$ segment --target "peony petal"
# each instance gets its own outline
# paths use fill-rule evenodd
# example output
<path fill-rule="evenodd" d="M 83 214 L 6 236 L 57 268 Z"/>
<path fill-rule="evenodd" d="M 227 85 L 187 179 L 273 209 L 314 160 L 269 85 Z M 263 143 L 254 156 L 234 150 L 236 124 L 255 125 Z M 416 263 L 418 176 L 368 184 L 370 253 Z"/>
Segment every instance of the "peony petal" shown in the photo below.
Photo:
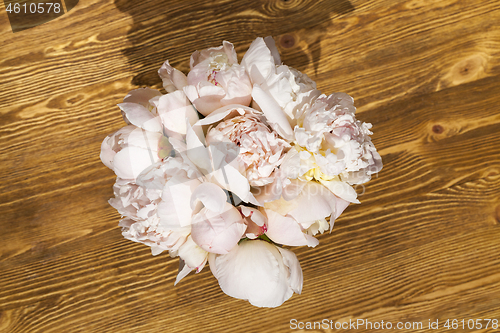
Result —
<path fill-rule="evenodd" d="M 158 102 L 158 112 L 166 131 L 167 136 L 171 137 L 180 138 L 184 135 L 186 135 L 186 122 L 188 122 L 192 125 L 199 119 L 197 113 L 183 92 L 180 90 L 161 96 Z"/>
<path fill-rule="evenodd" d="M 104 164 L 109 168 L 113 170 L 113 161 L 116 154 L 116 153 L 112 148 L 112 144 L 109 142 L 113 142 L 114 138 L 112 137 L 113 135 L 109 136 L 107 136 L 103 141 L 101 145 L 101 149 L 100 158 L 103 163 Z"/>
<path fill-rule="evenodd" d="M 229 252 L 232 248 L 236 246 L 245 232 L 246 226 L 239 211 L 233 206 L 226 202 L 222 212 L 220 213 L 211 211 L 208 209 L 204 208 L 197 214 L 193 217 L 191 235 L 194 241 L 204 250 L 212 253 L 225 254 Z"/>
<path fill-rule="evenodd" d="M 212 174 L 211 174 L 215 179 L 223 188 L 228 190 L 232 192 L 238 196 L 242 200 L 249 203 L 260 206 L 259 202 L 258 202 L 250 191 L 250 186 L 246 177 L 241 174 L 238 170 L 230 165 L 227 164 L 223 166 L 222 165 L 216 166 L 214 164 L 214 170 Z"/>
<path fill-rule="evenodd" d="M 223 43 L 222 48 L 228 57 L 229 61 L 229 63 L 233 64 L 237 64 L 238 62 L 237 58 L 237 54 L 232 43 L 229 42 L 224 40 Z"/>
<path fill-rule="evenodd" d="M 288 216 L 292 217 L 306 229 L 317 220 L 325 218 L 331 215 L 335 207 L 336 199 L 337 199 L 326 187 L 314 182 L 307 182 L 301 193 L 296 199 L 292 200 L 294 208 L 288 212 Z"/>
<path fill-rule="evenodd" d="M 226 200 L 227 198 L 226 193 L 218 186 L 212 183 L 205 182 L 199 185 L 193 192 L 191 199 L 191 207 L 193 211 L 197 203 L 201 201 L 205 207 L 209 210 L 217 213 L 221 213 L 223 212 L 227 202 Z"/>
<path fill-rule="evenodd" d="M 348 206 L 351 203 L 348 201 L 344 200 L 340 198 L 337 198 L 336 202 L 335 209 L 332 213 L 330 217 L 330 232 L 332 231 L 334 224 L 335 221 Z"/>
<path fill-rule="evenodd" d="M 296 256 L 292 251 L 282 248 L 278 247 L 278 249 L 281 254 L 283 258 L 284 265 L 288 267 L 289 271 L 289 276 L 290 286 L 295 293 L 301 294 L 303 283 L 303 275 L 301 267 L 299 262 Z"/>
<path fill-rule="evenodd" d="M 142 171 L 159 160 L 158 156 L 153 151 L 137 147 L 126 147 L 117 153 L 114 158 L 113 163 L 114 170 L 117 176 L 121 178 L 128 179 L 136 179 Z"/>
<path fill-rule="evenodd" d="M 358 199 L 357 198 L 357 194 L 353 187 L 341 181 L 334 181 L 336 180 L 328 181 L 320 180 L 320 182 L 334 194 L 339 197 L 347 201 L 354 203 L 360 203 Z"/>
<path fill-rule="evenodd" d="M 257 209 L 245 206 L 239 206 L 240 212 L 244 216 L 247 227 L 245 233 L 246 238 L 254 239 L 265 233 L 267 230 L 267 219 L 264 214 L 263 214 Z"/>
<path fill-rule="evenodd" d="M 268 36 L 264 38 L 264 41 L 270 52 L 274 60 L 274 63 L 276 66 L 281 65 L 281 61 L 279 52 L 277 48 L 276 47 L 274 39 L 270 36 Z"/>
<path fill-rule="evenodd" d="M 198 112 L 200 112 L 203 116 L 207 116 L 208 115 L 215 110 L 223 106 L 224 105 L 220 102 L 223 96 L 217 95 L 205 95 L 207 96 L 202 96 L 196 99 L 192 100 L 193 103 Z"/>
<path fill-rule="evenodd" d="M 180 270 L 178 275 L 174 284 L 175 285 L 191 271 L 195 269 L 197 273 L 201 271 L 205 265 L 207 261 L 208 257 L 208 253 L 202 249 L 193 241 L 191 236 L 187 238 L 185 243 L 181 246 L 177 252 L 178 256 L 183 260 L 180 263 Z"/>
<path fill-rule="evenodd" d="M 225 96 L 225 92 L 223 88 L 219 86 L 217 86 L 210 84 L 203 85 L 199 84 L 198 89 L 199 98 L 203 99 L 203 97 L 211 97 L 215 102 L 215 100 L 219 101 L 221 98 Z M 206 102 L 210 103 L 210 100 L 206 100 Z M 216 109 L 218 108 L 213 108 Z"/>
<path fill-rule="evenodd" d="M 219 255 L 209 254 L 209 260 L 210 268 L 217 279 L 222 290 L 230 296 L 241 299 L 248 300 L 252 305 L 260 307 L 277 307 L 293 295 L 293 291 L 290 287 L 288 278 L 287 267 L 284 265 L 282 257 L 276 246 L 261 240 L 252 240 L 248 241 L 243 241 L 226 255 Z"/>
<path fill-rule="evenodd" d="M 244 115 L 245 113 L 260 114 L 260 112 L 254 109 L 242 105 L 234 104 L 230 104 L 222 107 L 214 111 L 204 118 L 199 120 L 194 126 L 210 125 L 214 125 L 219 122 L 225 119 L 234 118 L 234 117 Z"/>
<path fill-rule="evenodd" d="M 272 54 L 263 38 L 259 37 L 253 41 L 249 48 L 242 59 L 241 63 L 246 69 L 253 84 L 265 84 L 266 80 L 276 71 L 275 66 L 275 59 Z"/>
<path fill-rule="evenodd" d="M 304 229 L 308 228 L 317 221 L 333 215 L 333 220 L 340 215 L 343 210 L 348 206 L 348 202 L 336 196 L 324 186 L 315 182 L 304 182 L 296 180 L 292 180 L 291 187 L 297 190 L 300 189 L 300 194 L 290 200 L 285 200 L 285 195 L 280 199 L 265 203 L 266 213 L 270 211 L 292 218 Z M 285 187 L 284 194 L 288 191 Z"/>
<path fill-rule="evenodd" d="M 188 157 L 197 167 L 201 169 L 204 174 L 209 174 L 212 170 L 212 166 L 210 163 L 210 157 L 209 152 L 193 129 L 194 128 L 188 127 L 186 137 L 186 153 Z"/>
<path fill-rule="evenodd" d="M 144 130 L 140 128 L 134 126 L 134 127 L 127 135 L 122 138 L 124 145 L 131 146 L 139 147 L 150 151 L 154 153 L 155 156 L 158 151 L 158 147 L 163 134 Z"/>
<path fill-rule="evenodd" d="M 190 225 L 192 216 L 191 199 L 193 192 L 201 183 L 199 180 L 186 178 L 178 174 L 170 179 L 166 184 L 162 194 L 162 200 L 158 205 L 158 215 L 160 218 L 160 222 L 164 227 L 171 228 Z"/>
<path fill-rule="evenodd" d="M 183 267 L 178 269 L 180 270 L 179 271 L 178 274 L 174 283 L 174 287 L 176 285 L 186 276 L 192 271 L 192 268 L 191 268 L 183 263 L 179 265 Z"/>
<path fill-rule="evenodd" d="M 271 126 L 280 136 L 289 141 L 293 141 L 293 131 L 284 113 L 278 103 L 261 88 L 257 85 L 254 85 L 252 96 L 255 101 L 259 106 L 263 112 L 268 122 Z"/>
<path fill-rule="evenodd" d="M 163 82 L 163 86 L 168 93 L 172 92 L 176 90 L 182 90 L 187 84 L 187 77 L 181 72 L 174 68 L 170 65 L 168 59 L 161 67 L 158 72 L 159 75 Z"/>
<path fill-rule="evenodd" d="M 162 133 L 162 128 L 158 118 L 151 113 L 147 108 L 139 104 L 133 103 L 122 103 L 118 104 L 119 108 L 125 113 L 125 117 L 129 120 L 131 124 L 144 129 L 148 131 Z"/>
<path fill-rule="evenodd" d="M 310 247 L 314 247 L 319 244 L 319 241 L 315 238 L 303 232 L 296 220 L 291 217 L 286 217 L 279 214 L 274 211 L 266 209 L 265 212 L 267 216 L 268 220 L 266 235 L 274 242 L 285 245 L 294 246 L 301 246 L 306 245 Z"/>
<path fill-rule="evenodd" d="M 156 256 L 160 254 L 165 250 L 163 249 L 158 246 L 151 246 L 151 251 L 153 256 Z"/>
<path fill-rule="evenodd" d="M 267 218 L 258 210 L 257 209 L 245 206 L 240 206 L 241 213 L 246 217 L 247 217 L 258 226 L 262 227 L 263 226 L 264 226 L 267 220 Z"/>

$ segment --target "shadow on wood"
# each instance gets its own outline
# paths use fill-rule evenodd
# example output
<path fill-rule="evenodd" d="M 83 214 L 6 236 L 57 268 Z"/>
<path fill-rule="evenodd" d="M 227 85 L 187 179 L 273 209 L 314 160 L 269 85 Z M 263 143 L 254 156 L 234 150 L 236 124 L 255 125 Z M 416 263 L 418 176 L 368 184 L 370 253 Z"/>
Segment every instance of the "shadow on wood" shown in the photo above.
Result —
<path fill-rule="evenodd" d="M 184 1 L 168 1 L 164 0 L 152 2 L 146 7 L 132 1 L 116 0 L 115 5 L 121 11 L 130 15 L 134 22 L 127 36 L 132 46 L 123 51 L 128 59 L 131 67 L 139 73 L 132 80 L 133 85 L 161 87 L 161 81 L 156 72 L 167 58 L 173 66 L 184 72 L 189 72 L 189 56 L 196 50 L 220 45 L 223 40 L 240 41 L 241 44 L 235 46 L 240 55 L 256 37 L 271 35 L 276 38 L 282 53 L 283 63 L 302 71 L 312 63 L 316 72 L 321 53 L 320 41 L 330 25 L 333 17 L 350 13 L 355 9 L 348 0 L 318 1 L 307 0 L 303 1 L 298 0 L 258 1 L 236 3 L 231 1 L 208 2 L 204 1 L 192 2 L 188 4 Z M 301 43 L 296 33 L 298 29 L 306 32 L 308 38 Z M 213 21 L 215 17 L 221 18 L 216 25 Z"/>

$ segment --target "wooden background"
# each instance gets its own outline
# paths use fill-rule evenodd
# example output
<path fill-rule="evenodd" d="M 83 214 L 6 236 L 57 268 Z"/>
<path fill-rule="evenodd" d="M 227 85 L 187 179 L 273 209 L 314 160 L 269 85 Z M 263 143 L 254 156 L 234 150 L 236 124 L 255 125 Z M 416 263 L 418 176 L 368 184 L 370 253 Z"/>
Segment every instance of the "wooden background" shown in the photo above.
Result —
<path fill-rule="evenodd" d="M 439 320 L 440 332 L 446 319 L 500 318 L 500 1 L 461 0 L 270 0 L 237 1 L 231 0 L 161 1 L 83 0 L 67 14 L 34 28 L 13 34 L 3 4 L 0 8 L 0 231 L 0 332 L 289 332 L 291 318 L 304 322 L 326 319 L 341 322 L 361 318 L 376 322 L 423 322 L 423 330 L 401 330 L 427 332 L 428 320 Z M 367 185 L 360 204 L 349 207 L 336 223 L 333 233 L 321 235 L 317 248 L 294 248 L 304 271 L 304 290 L 277 309 L 262 309 L 224 295 L 208 268 L 173 287 L 179 261 L 164 254 L 153 258 L 148 247 L 125 240 L 121 236 L 118 213 L 108 204 L 115 175 L 98 160 L 102 138 L 125 125 L 116 106 L 131 88 L 162 85 L 156 71 L 165 59 L 186 73 L 192 51 L 218 45 L 225 39 L 234 43 L 240 57 L 255 37 L 274 35 L 285 63 L 307 73 L 324 93 L 344 91 L 355 97 L 359 120 L 373 123 L 373 141 L 384 159 L 384 169 Z M 335 332 L 326 328 L 315 332 Z"/>

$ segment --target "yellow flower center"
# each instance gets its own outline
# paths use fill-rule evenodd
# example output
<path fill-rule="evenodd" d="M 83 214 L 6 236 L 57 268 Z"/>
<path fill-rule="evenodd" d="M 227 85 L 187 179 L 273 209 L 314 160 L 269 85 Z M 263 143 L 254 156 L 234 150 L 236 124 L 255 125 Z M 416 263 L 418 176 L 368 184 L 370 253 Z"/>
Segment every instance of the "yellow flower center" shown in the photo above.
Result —
<path fill-rule="evenodd" d="M 320 181 L 330 181 L 339 178 L 338 176 L 331 176 L 327 175 L 321 171 L 320 167 L 317 165 L 313 156 L 307 149 L 298 145 L 294 145 L 294 146 L 299 152 L 304 151 L 305 151 L 312 155 L 310 156 L 310 160 L 314 166 L 315 167 L 311 168 L 305 173 L 301 176 L 298 178 L 309 181 L 313 180 Z M 326 155 L 325 151 L 321 150 L 319 150 L 319 155 L 320 153 L 323 157 L 324 156 Z"/>
<path fill-rule="evenodd" d="M 321 172 L 320 168 L 316 166 L 315 168 L 311 169 L 303 175 L 301 176 L 305 179 L 309 181 L 313 179 L 317 181 L 323 180 L 324 181 L 330 181 L 336 178 L 336 176 L 329 176 Z"/>
<path fill-rule="evenodd" d="M 227 54 L 223 52 L 218 52 L 211 55 L 211 60 L 209 64 L 209 70 L 213 70 L 218 71 L 226 69 L 227 67 L 231 67 Z"/>

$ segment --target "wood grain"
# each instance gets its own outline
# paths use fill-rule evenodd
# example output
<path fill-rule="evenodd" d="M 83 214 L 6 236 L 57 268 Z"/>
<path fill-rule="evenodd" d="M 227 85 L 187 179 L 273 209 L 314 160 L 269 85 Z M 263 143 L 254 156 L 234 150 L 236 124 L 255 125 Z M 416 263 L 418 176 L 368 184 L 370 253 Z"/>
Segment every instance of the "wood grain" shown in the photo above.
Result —
<path fill-rule="evenodd" d="M 0 332 L 290 332 L 290 319 L 306 322 L 331 320 L 335 323 L 365 318 L 373 322 L 423 322 L 423 329 L 400 330 L 407 332 L 427 332 L 428 321 L 439 320 L 441 333 L 446 319 L 500 318 L 500 1 L 441 0 L 364 1 L 358 0 L 157 1 L 84 0 L 66 14 L 45 24 L 13 34 L 4 7 L 0 4 L 0 175 L 0 227 L 5 236 L 0 244 Z M 307 73 L 325 94 L 343 90 L 355 98 L 360 120 L 373 123 L 373 140 L 384 160 L 384 168 L 368 185 L 359 188 L 361 204 L 350 206 L 336 222 L 333 233 L 319 236 L 320 244 L 317 248 L 294 248 L 304 271 L 304 290 L 277 309 L 260 309 L 224 295 L 207 267 L 200 274 L 192 274 L 173 287 L 179 261 L 164 254 L 153 258 L 148 247 L 124 240 L 118 226 L 119 214 L 106 202 L 112 195 L 113 173 L 98 160 L 102 138 L 124 125 L 117 106 L 130 89 L 142 86 L 162 86 L 156 72 L 165 59 L 187 72 L 192 51 L 220 44 L 223 39 L 234 43 L 240 58 L 255 37 L 274 35 L 284 63 Z M 306 332 L 332 332 L 336 329 L 314 329 Z M 461 328 L 452 332 L 475 331 Z M 491 328 L 477 332 L 499 331 Z M 361 328 L 347 331 L 366 332 Z"/>

